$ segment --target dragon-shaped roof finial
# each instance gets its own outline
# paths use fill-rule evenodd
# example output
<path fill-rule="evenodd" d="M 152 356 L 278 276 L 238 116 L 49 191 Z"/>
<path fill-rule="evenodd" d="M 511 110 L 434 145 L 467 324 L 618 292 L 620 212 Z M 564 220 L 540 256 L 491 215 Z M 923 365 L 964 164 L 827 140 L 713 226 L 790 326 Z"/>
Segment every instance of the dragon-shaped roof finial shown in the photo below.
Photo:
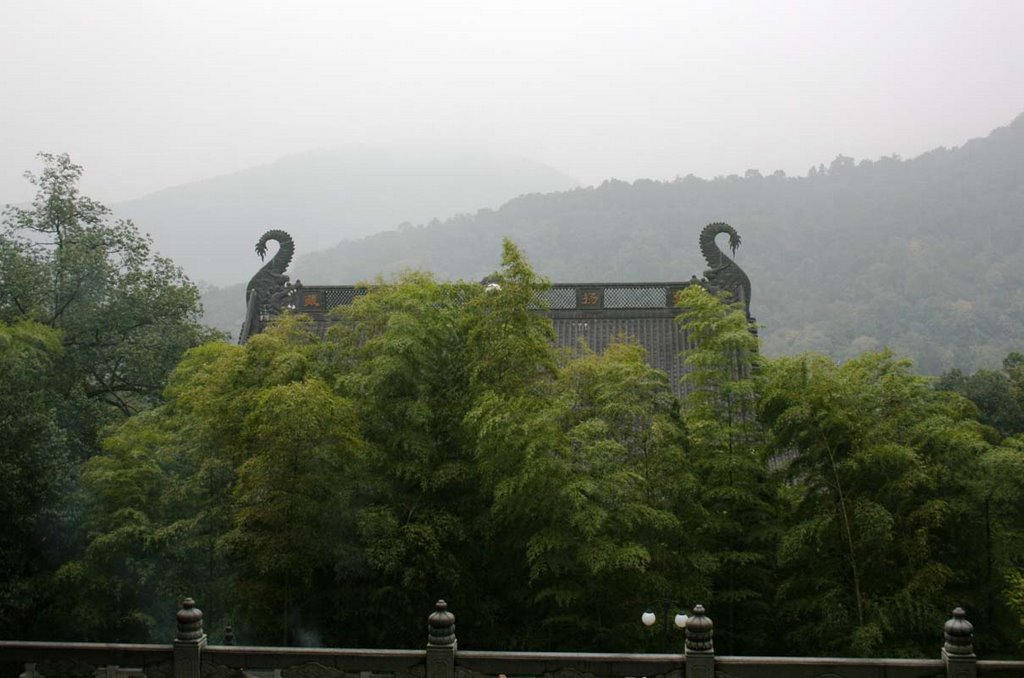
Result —
<path fill-rule="evenodd" d="M 289 233 L 279 229 L 270 229 L 261 236 L 255 246 L 255 251 L 261 260 L 265 260 L 268 249 L 267 245 L 272 240 L 278 243 L 279 249 L 269 261 L 265 263 L 253 277 L 247 286 L 246 295 L 247 302 L 254 291 L 264 303 L 270 296 L 286 286 L 289 279 L 285 272 L 294 255 L 294 242 Z"/>
<path fill-rule="evenodd" d="M 242 342 L 246 341 L 250 335 L 260 331 L 269 316 L 278 313 L 284 307 L 293 287 L 289 282 L 289 277 L 284 273 L 294 256 L 294 241 L 288 233 L 279 229 L 270 229 L 264 233 L 256 243 L 255 250 L 262 261 L 266 259 L 268 241 L 275 240 L 279 245 L 278 250 L 270 260 L 265 263 L 249 282 L 246 289 L 247 313 L 240 336 Z"/>
<path fill-rule="evenodd" d="M 742 269 L 717 246 L 715 238 L 722 233 L 728 234 L 730 248 L 733 256 L 740 245 L 741 239 L 737 231 L 729 224 L 722 222 L 715 222 L 703 227 L 699 237 L 700 249 L 710 268 L 703 273 L 711 290 L 724 290 L 729 292 L 735 300 L 743 303 L 748 317 L 750 318 L 749 306 L 751 294 L 750 280 Z"/>

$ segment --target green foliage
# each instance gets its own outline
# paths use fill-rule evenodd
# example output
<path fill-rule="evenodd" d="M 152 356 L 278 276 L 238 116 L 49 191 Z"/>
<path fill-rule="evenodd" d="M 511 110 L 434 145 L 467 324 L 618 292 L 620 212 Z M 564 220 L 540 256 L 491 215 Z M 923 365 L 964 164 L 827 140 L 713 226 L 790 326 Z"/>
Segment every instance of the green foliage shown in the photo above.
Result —
<path fill-rule="evenodd" d="M 315 576 L 333 571 L 335 550 L 348 539 L 351 494 L 354 488 L 345 480 L 357 462 L 360 444 L 352 403 L 333 394 L 323 381 L 314 377 L 261 390 L 243 428 L 249 456 L 238 466 L 232 506 L 232 528 L 219 540 L 232 564 L 246 618 L 253 627 L 280 628 L 280 643 L 291 644 L 296 621 L 305 621 L 296 613 L 318 598 Z"/>
<path fill-rule="evenodd" d="M 706 589 L 707 562 L 680 516 L 699 512 L 682 442 L 682 427 L 666 376 L 645 365 L 641 348 L 628 343 L 559 363 L 549 321 L 533 310 L 543 284 L 510 242 L 495 286 L 441 284 L 415 272 L 375 287 L 345 311 L 322 341 L 301 318 L 284 316 L 241 348 L 211 343 L 189 351 L 170 379 L 165 405 L 128 421 L 106 440 L 106 454 L 89 461 L 90 540 L 84 556 L 62 569 L 63 582 L 83 588 L 68 616 L 88 635 L 128 638 L 160 631 L 153 601 L 181 594 L 190 576 L 204 582 L 207 614 L 228 617 L 246 641 L 295 643 L 313 630 L 332 644 L 419 645 L 425 596 L 460 601 L 461 628 L 485 645 L 625 648 L 644 639 L 634 611 L 667 590 L 685 599 Z M 682 566 L 695 574 L 683 583 L 673 573 Z M 102 590 L 116 591 L 115 603 L 98 599 Z"/>
<path fill-rule="evenodd" d="M 146 638 L 150 632 L 171 633 L 160 614 L 167 602 L 190 594 L 201 600 L 207 613 L 222 619 L 245 617 L 240 627 L 250 638 L 291 642 L 289 634 L 303 621 L 290 613 L 317 598 L 312 580 L 334 570 L 336 550 L 322 547 L 326 543 L 342 544 L 348 477 L 360 448 L 352 404 L 336 395 L 311 369 L 319 340 L 298 319 L 286 319 L 242 348 L 220 343 L 206 344 L 189 352 L 170 379 L 167 404 L 130 419 L 105 440 L 105 453 L 90 459 L 83 478 L 89 493 L 88 544 L 81 558 L 64 566 L 58 576 L 65 588 L 77 591 L 68 615 L 80 637 Z"/>
<path fill-rule="evenodd" d="M 1012 570 L 1007 574 L 1007 584 L 1006 595 L 1011 606 L 1018 616 L 1018 624 L 1024 630 L 1024 568 L 1020 569 Z"/>
<path fill-rule="evenodd" d="M 158 401 L 167 376 L 185 349 L 211 336 L 198 327 L 199 306 L 197 290 L 170 261 L 152 254 L 149 241 L 130 222 L 110 220 L 110 209 L 78 192 L 78 183 L 83 170 L 65 155 L 39 154 L 44 166 L 40 174 L 25 173 L 38 192 L 30 208 L 9 206 L 4 210 L 0 249 L 0 321 L 32 320 L 60 330 L 64 350 L 59 357 L 60 390 L 69 404 L 62 416 L 87 455 L 101 424 L 112 420 L 112 413 L 130 414 Z"/>
<path fill-rule="evenodd" d="M 66 542 L 63 534 L 71 519 L 64 496 L 74 488 L 75 462 L 65 445 L 65 433 L 58 420 L 59 398 L 54 392 L 54 383 L 58 378 L 53 366 L 60 359 L 61 349 L 58 331 L 31 321 L 22 321 L 13 325 L 0 323 L 0 436 L 3 452 L 0 456 L 0 515 L 4 516 L 4 528 L 0 533 L 0 636 L 33 635 L 41 630 L 35 623 L 36 610 L 45 604 L 45 580 L 47 571 L 58 563 Z"/>
<path fill-rule="evenodd" d="M 474 566 L 455 556 L 473 536 L 481 511 L 479 481 L 463 420 L 472 398 L 469 338 L 474 320 L 469 307 L 480 286 L 459 284 L 440 285 L 425 275 L 408 273 L 393 284 L 381 284 L 348 308 L 325 342 L 329 373 L 339 391 L 352 399 L 358 413 L 360 432 L 367 442 L 367 477 L 356 519 L 356 532 L 368 567 L 363 577 L 378 577 L 352 593 L 366 608 L 375 610 L 373 619 L 402 619 L 411 624 L 422 607 L 421 590 L 450 591 L 464 582 L 460 573 L 473 571 Z M 381 622 L 373 643 L 404 643 L 410 628 Z"/>
<path fill-rule="evenodd" d="M 683 415 L 692 450 L 694 468 L 702 486 L 700 502 L 706 516 L 701 527 L 702 544 L 714 565 L 709 602 L 726 614 L 719 634 L 723 649 L 731 654 L 737 651 L 737 641 L 753 652 L 770 641 L 760 620 L 769 615 L 772 554 L 777 529 L 774 518 L 776 488 L 769 474 L 761 433 L 754 416 L 758 388 L 755 375 L 761 362 L 758 352 L 757 339 L 741 305 L 730 305 L 694 284 L 682 292 L 678 303 L 682 310 L 677 318 L 693 347 L 685 353 L 687 395 Z"/>
<path fill-rule="evenodd" d="M 981 459 L 981 472 L 976 489 L 979 507 L 983 509 L 983 520 L 977 532 L 984 537 L 980 551 L 985 557 L 977 566 L 982 576 L 978 577 L 979 600 L 985 613 L 985 621 L 999 627 L 1001 639 L 1008 644 L 1015 640 L 1019 648 L 1024 644 L 1024 589 L 1021 585 L 1024 578 L 1024 502 L 1020 501 L 1024 493 L 1024 437 L 1018 435 L 1004 440 L 1000 446 L 992 449 Z"/>
<path fill-rule="evenodd" d="M 536 275 L 516 246 L 506 238 L 503 243 L 502 265 L 498 272 L 487 279 L 491 286 L 488 293 L 478 297 L 475 306 L 479 319 L 469 337 L 475 360 L 473 382 L 479 388 L 489 389 L 497 394 L 513 394 L 528 388 L 539 379 L 552 376 L 555 370 L 554 355 L 550 345 L 555 335 L 550 321 L 538 315 L 535 311 L 540 292 L 548 287 L 548 282 Z"/>
<path fill-rule="evenodd" d="M 535 311 L 545 284 L 508 241 L 492 284 L 441 283 L 420 272 L 381 282 L 340 312 L 324 338 L 307 317 L 284 314 L 242 347 L 213 341 L 188 350 L 167 380 L 162 403 L 107 429 L 102 451 L 83 461 L 67 443 L 66 414 L 91 417 L 86 395 L 68 404 L 68 328 L 26 320 L 0 324 L 0 414 L 13 454 L 0 459 L 1 505 L 13 517 L 2 539 L 0 603 L 4 628 L 62 638 L 133 641 L 171 637 L 173 604 L 186 594 L 199 600 L 213 635 L 230 622 L 243 643 L 419 647 L 423 642 L 423 616 L 440 596 L 456 609 L 463 645 L 525 649 L 666 650 L 662 637 L 639 624 L 639 612 L 661 597 L 710 607 L 719 653 L 777 653 L 780 633 L 793 654 L 931 655 L 950 607 L 963 604 L 991 647 L 1003 652 L 1020 641 L 1020 564 L 1024 558 L 1024 442 L 974 419 L 987 411 L 1004 412 L 1021 394 L 1024 357 L 1011 353 L 1001 374 L 946 378 L 942 386 L 979 395 L 977 405 L 918 376 L 889 353 L 866 353 L 839 366 L 821 355 L 765 360 L 744 312 L 695 285 L 683 292 L 680 320 L 689 337 L 685 402 L 677 402 L 666 376 L 646 365 L 642 348 L 625 336 L 601 353 L 556 351 L 550 321 Z M 79 520 L 82 549 L 70 560 L 39 532 Z"/>
<path fill-rule="evenodd" d="M 209 420 L 202 421 L 186 401 L 175 401 L 132 417 L 104 440 L 104 452 L 88 460 L 83 477 L 87 498 L 85 528 L 87 544 L 81 556 L 59 569 L 57 583 L 71 605 L 62 615 L 69 628 L 64 633 L 74 638 L 141 640 L 151 637 L 169 637 L 173 632 L 166 605 L 189 594 L 204 601 L 204 609 L 217 616 L 227 615 L 226 566 L 217 549 L 218 538 L 231 527 L 229 508 L 235 474 L 228 451 L 215 445 Z M 225 369 L 240 350 L 225 344 L 209 344 L 187 354 L 179 371 L 196 370 L 199 360 L 213 373 Z"/>
<path fill-rule="evenodd" d="M 681 309 L 677 320 L 695 346 L 685 352 L 686 380 L 689 392 L 686 404 L 691 434 L 703 445 L 716 447 L 755 443 L 757 436 L 752 419 L 756 391 L 753 376 L 759 361 L 757 338 L 741 307 L 728 305 L 696 284 L 683 290 L 678 303 Z"/>
<path fill-rule="evenodd" d="M 787 484 L 783 509 L 786 528 L 779 543 L 779 611 L 791 632 L 791 642 L 827 652 L 873 655 L 906 652 L 934 632 L 948 612 L 950 590 L 971 573 L 973 553 L 952 548 L 952 543 L 965 544 L 973 527 L 971 473 L 987 448 L 977 423 L 963 418 L 961 403 L 933 390 L 926 380 L 911 373 L 909 363 L 886 353 L 867 353 L 840 366 L 822 356 L 810 355 L 776 360 L 768 366 L 760 409 L 774 448 L 787 453 L 783 469 Z"/>
<path fill-rule="evenodd" d="M 972 401 L 978 407 L 978 421 L 994 428 L 999 438 L 1024 432 L 1024 399 L 1018 385 L 1012 381 L 1007 371 L 979 370 L 968 377 L 959 370 L 955 369 L 943 374 L 936 384 L 937 389 L 956 392 Z"/>
<path fill-rule="evenodd" d="M 80 194 L 77 185 L 83 171 L 67 157 L 42 154 L 43 172 L 25 175 L 38 191 L 30 208 L 6 207 L 0 237 L 0 440 L 5 442 L 0 468 L 0 502 L 11 529 L 4 535 L 0 560 L 0 625 L 11 635 L 145 638 L 151 622 L 114 593 L 80 618 L 68 610 L 69 592 L 84 593 L 90 587 L 110 582 L 112 592 L 136 586 L 117 579 L 119 572 L 143 579 L 154 564 L 135 561 L 148 529 L 146 516 L 132 510 L 136 496 L 103 528 L 106 537 L 81 555 L 77 564 L 92 562 L 96 579 L 75 575 L 76 565 L 66 564 L 56 575 L 54 571 L 78 549 L 86 524 L 94 519 L 78 490 L 80 465 L 97 453 L 102 427 L 158 403 L 168 375 L 185 350 L 210 335 L 198 326 L 198 292 L 172 263 L 151 253 L 149 242 L 129 222 L 111 221 L 108 208 Z M 127 495 L 139 491 L 121 483 Z M 92 633 L 98 626 L 113 633 Z M 94 621 L 110 610 L 104 622 Z"/>
<path fill-rule="evenodd" d="M 635 623 L 635 611 L 666 592 L 685 600 L 701 589 L 699 577 L 679 582 L 673 573 L 698 559 L 682 526 L 679 512 L 692 508 L 693 477 L 687 471 L 681 443 L 682 431 L 666 376 L 646 365 L 641 347 L 633 344 L 614 344 L 601 357 L 588 352 L 564 366 L 548 397 L 531 402 L 524 397 L 492 410 L 487 402 L 479 413 L 483 445 L 491 456 L 515 454 L 502 465 L 502 480 L 495 485 L 494 517 L 508 538 L 521 545 L 529 570 L 530 607 L 541 621 L 534 625 L 533 646 L 561 641 L 557 646 L 612 648 L 642 642 L 641 627 Z"/>

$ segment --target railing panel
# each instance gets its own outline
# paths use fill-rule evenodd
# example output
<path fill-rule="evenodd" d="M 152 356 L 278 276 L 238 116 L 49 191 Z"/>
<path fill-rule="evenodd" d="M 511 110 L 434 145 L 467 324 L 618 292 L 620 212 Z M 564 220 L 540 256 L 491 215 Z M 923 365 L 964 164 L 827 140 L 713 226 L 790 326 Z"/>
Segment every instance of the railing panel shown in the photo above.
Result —
<path fill-rule="evenodd" d="M 740 657 L 716 656 L 715 661 L 715 673 L 721 678 L 946 678 L 945 665 L 942 660 L 912 659 L 809 658 L 765 657 Z"/>
<path fill-rule="evenodd" d="M 987 678 L 1024 678 L 1024 661 L 981 660 L 976 662 L 977 676 Z"/>
<path fill-rule="evenodd" d="M 383 650 L 308 648 L 279 648 L 232 646 L 207 646 L 202 653 L 202 678 L 233 678 L 239 669 L 257 671 L 280 670 L 282 678 L 424 678 L 426 655 L 425 650 Z"/>
<path fill-rule="evenodd" d="M 542 676 L 546 678 L 618 678 L 633 676 L 680 678 L 684 670 L 684 657 L 680 654 L 541 653 L 490 652 L 482 651 L 458 651 L 455 658 L 456 678 L 475 678 L 479 676 L 493 677 L 502 674 L 512 677 L 519 676 Z"/>
<path fill-rule="evenodd" d="M 99 643 L 66 643 L 19 641 L 0 641 L 0 664 L 34 665 L 34 674 L 47 678 L 94 678 L 100 675 L 112 678 L 122 678 L 143 674 L 148 678 L 170 678 L 172 674 L 173 648 L 169 645 L 107 644 Z"/>

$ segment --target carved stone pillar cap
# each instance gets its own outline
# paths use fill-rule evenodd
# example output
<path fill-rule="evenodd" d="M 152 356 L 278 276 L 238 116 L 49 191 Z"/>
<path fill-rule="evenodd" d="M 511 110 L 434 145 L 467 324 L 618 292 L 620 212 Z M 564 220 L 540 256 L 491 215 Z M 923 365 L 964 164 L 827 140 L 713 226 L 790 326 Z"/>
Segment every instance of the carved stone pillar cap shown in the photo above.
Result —
<path fill-rule="evenodd" d="M 948 655 L 974 655 L 973 640 L 973 625 L 967 620 L 965 611 L 958 606 L 952 613 L 952 617 L 944 624 L 944 649 Z"/>
<path fill-rule="evenodd" d="M 686 648 L 687 653 L 713 653 L 713 621 L 705 615 L 705 608 L 699 604 L 693 608 L 692 613 L 689 617 L 685 628 Z"/>
<path fill-rule="evenodd" d="M 177 640 L 185 641 L 201 639 L 203 635 L 203 614 L 201 610 L 195 607 L 195 601 L 191 598 L 186 598 L 182 603 L 182 608 L 176 613 L 177 627 Z"/>
<path fill-rule="evenodd" d="M 707 632 L 711 632 L 713 628 L 713 623 L 711 619 L 706 616 L 704 607 L 698 604 L 693 609 L 692 613 L 687 622 L 687 629 L 698 633 Z"/>
<path fill-rule="evenodd" d="M 440 645 L 444 646 L 451 645 L 455 642 L 455 615 L 447 610 L 447 605 L 443 599 L 436 602 L 435 607 L 435 611 L 428 616 L 428 645 Z"/>

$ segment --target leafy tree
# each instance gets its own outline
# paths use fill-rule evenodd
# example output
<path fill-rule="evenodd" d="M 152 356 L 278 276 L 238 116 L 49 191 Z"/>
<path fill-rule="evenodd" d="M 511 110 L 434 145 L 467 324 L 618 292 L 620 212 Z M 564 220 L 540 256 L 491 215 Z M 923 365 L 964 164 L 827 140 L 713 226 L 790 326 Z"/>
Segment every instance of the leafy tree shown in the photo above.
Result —
<path fill-rule="evenodd" d="M 974 495 L 968 481 L 986 447 L 978 425 L 965 417 L 969 411 L 958 398 L 935 392 L 926 380 L 911 373 L 909 364 L 885 352 L 865 354 L 840 366 L 824 356 L 810 355 L 774 360 L 768 368 L 760 412 L 776 449 L 790 451 L 784 470 L 787 481 L 783 507 L 785 527 L 778 553 L 781 580 L 779 612 L 793 630 L 791 640 L 797 650 L 865 655 L 919 653 L 949 610 L 949 591 L 977 568 L 971 555 L 981 549 L 964 549 L 977 529 Z"/>
<path fill-rule="evenodd" d="M 181 409 L 209 460 L 194 458 L 190 470 L 194 484 L 209 488 L 206 494 L 191 498 L 209 512 L 204 530 L 213 528 L 211 558 L 227 565 L 234 595 L 223 604 L 240 619 L 239 627 L 250 639 L 294 644 L 305 629 L 321 627 L 339 601 L 320 592 L 333 583 L 337 561 L 351 541 L 354 521 L 350 502 L 362 452 L 353 404 L 337 396 L 316 371 L 320 341 L 305 318 L 286 317 L 240 349 L 213 345 L 193 351 L 175 374 L 169 389 L 173 407 Z M 226 480 L 229 486 L 203 482 L 210 476 Z"/>
<path fill-rule="evenodd" d="M 755 334 L 741 305 L 732 305 L 697 285 L 691 285 L 680 294 L 678 323 L 685 329 L 692 348 L 685 352 L 687 396 L 682 410 L 697 476 L 702 485 L 701 500 L 707 518 L 701 528 L 703 545 L 715 563 L 711 602 L 724 613 L 722 639 L 729 652 L 754 652 L 766 642 L 765 623 L 770 613 L 771 552 L 776 535 L 774 518 L 775 488 L 769 474 L 762 434 L 755 418 L 755 406 L 758 394 L 755 374 L 761 362 Z"/>
<path fill-rule="evenodd" d="M 534 311 L 543 285 L 514 246 L 506 242 L 502 267 L 486 289 L 477 284 L 439 284 L 422 274 L 406 274 L 393 284 L 379 284 L 344 311 L 325 344 L 328 369 L 340 392 L 355 401 L 368 451 L 368 483 L 363 487 L 366 505 L 358 515 L 362 550 L 378 575 L 350 593 L 380 615 L 379 627 L 396 629 L 384 619 L 415 619 L 421 591 L 443 589 L 468 601 L 460 606 L 476 639 L 517 646 L 549 646 L 556 639 L 584 646 L 612 647 L 628 638 L 639 639 L 639 627 L 595 621 L 631 618 L 648 583 L 642 576 L 656 562 L 660 582 L 679 560 L 665 545 L 681 539 L 674 511 L 690 497 L 683 468 L 674 399 L 663 374 L 646 367 L 639 347 L 624 346 L 559 367 L 551 343 L 551 323 Z M 638 530 L 650 518 L 650 530 Z"/>
<path fill-rule="evenodd" d="M 682 426 L 667 377 L 644 362 L 643 348 L 631 343 L 616 343 L 600 356 L 587 351 L 561 368 L 553 397 L 526 419 L 501 432 L 511 438 L 520 426 L 525 430 L 524 455 L 515 471 L 496 489 L 495 516 L 521 544 L 530 570 L 531 607 L 543 620 L 532 643 L 548 646 L 627 650 L 645 642 L 645 634 L 635 617 L 652 599 L 667 596 L 685 602 L 706 591 L 706 560 L 692 534 L 683 525 L 701 518 L 695 481 L 682 446 Z"/>
<path fill-rule="evenodd" d="M 677 319 L 693 347 L 685 352 L 686 382 L 688 393 L 685 404 L 689 419 L 691 436 L 701 444 L 733 451 L 739 446 L 756 443 L 759 438 L 753 416 L 757 393 L 753 376 L 759 360 L 757 338 L 740 306 L 732 306 L 697 285 L 691 285 L 681 293 L 678 305 L 682 308 Z"/>
<path fill-rule="evenodd" d="M 972 593 L 985 616 L 979 621 L 992 629 L 989 644 L 995 649 L 1011 653 L 1024 644 L 1024 506 L 1020 500 L 1024 490 L 1024 437 L 1018 435 L 1007 439 L 984 455 L 980 461 L 981 471 L 974 504 L 984 510 L 984 522 L 975 528 L 984 540 L 978 551 L 982 556 L 975 565 L 979 576 L 974 577 Z"/>
<path fill-rule="evenodd" d="M 45 624 L 38 623 L 39 611 L 47 605 L 46 580 L 48 572 L 59 563 L 67 546 L 66 534 L 71 518 L 64 497 L 74 488 L 75 460 L 68 454 L 64 432 L 57 419 L 59 399 L 53 388 L 58 376 L 54 369 L 61 353 L 59 334 L 46 326 L 27 320 L 11 325 L 0 323 L 0 434 L 3 452 L 0 456 L 0 515 L 4 516 L 4 528 L 0 535 L 0 633 L 7 637 L 35 637 L 46 630 Z"/>
<path fill-rule="evenodd" d="M 9 206 L 4 210 L 3 234 L 0 238 L 0 321 L 13 322 L 27 318 L 60 330 L 64 350 L 60 357 L 61 387 L 70 404 L 63 417 L 83 429 L 82 444 L 92 444 L 98 424 L 110 419 L 110 407 L 128 415 L 159 400 L 167 376 L 185 349 L 210 336 L 197 325 L 200 311 L 197 290 L 173 263 L 152 253 L 150 243 L 130 222 L 110 219 L 110 209 L 79 193 L 78 183 L 83 170 L 66 155 L 39 154 L 44 166 L 41 174 L 25 173 L 38 192 L 30 208 Z"/>
<path fill-rule="evenodd" d="M 1011 606 L 1018 616 L 1018 625 L 1024 630 L 1024 570 L 1018 569 L 1010 572 L 1008 576 L 1006 595 Z"/>
<path fill-rule="evenodd" d="M 174 493 L 192 478 L 182 473 L 178 450 L 183 440 L 169 421 L 161 421 L 159 408 L 129 419 L 106 444 L 107 453 L 94 455 L 85 465 L 82 481 L 85 488 L 83 529 L 86 544 L 79 556 L 61 565 L 54 578 L 54 587 L 60 602 L 53 635 L 78 640 L 145 642 L 162 624 L 162 636 L 169 637 L 171 630 L 161 618 L 159 601 L 174 600 L 179 591 L 168 585 L 178 579 L 175 564 L 160 548 L 161 534 L 177 519 L 196 520 L 187 504 L 174 505 Z M 190 596 L 201 591 L 189 591 Z"/>
<path fill-rule="evenodd" d="M 238 430 L 225 434 L 224 429 L 237 429 L 233 415 L 245 410 L 247 384 L 238 379 L 245 356 L 242 348 L 222 343 L 210 343 L 189 351 L 170 379 L 166 403 L 127 419 L 103 440 L 103 451 L 86 461 L 82 480 L 85 494 L 83 529 L 87 543 L 81 554 L 58 570 L 57 589 L 69 603 L 60 616 L 73 638 L 143 640 L 173 635 L 166 612 L 167 603 L 187 595 L 200 599 L 211 620 L 226 618 L 239 598 L 226 592 L 234 588 L 227 561 L 218 547 L 218 541 L 232 527 L 231 496 L 235 484 Z"/>
<path fill-rule="evenodd" d="M 89 460 L 84 477 L 88 495 L 88 543 L 82 557 L 64 566 L 58 576 L 65 590 L 77 590 L 67 616 L 84 636 L 141 639 L 159 627 L 161 602 L 188 594 L 199 598 L 212 619 L 233 623 L 248 641 L 294 643 L 300 630 L 321 626 L 337 601 L 318 592 L 335 577 L 335 568 L 354 530 L 348 503 L 361 450 L 352 404 L 336 396 L 315 370 L 319 340 L 302 319 L 285 318 L 243 347 L 214 342 L 191 350 L 171 377 L 165 404 L 128 420 L 104 441 L 105 452 Z"/>
<path fill-rule="evenodd" d="M 280 643 L 287 645 L 295 641 L 295 629 L 317 624 L 318 620 L 302 614 L 304 608 L 317 609 L 312 603 L 322 594 L 314 577 L 333 574 L 336 549 L 347 540 L 345 519 L 353 487 L 344 479 L 357 457 L 360 445 L 351 403 L 334 395 L 323 381 L 314 378 L 263 390 L 245 425 L 251 456 L 239 467 L 233 505 L 233 528 L 221 538 L 237 571 L 237 585 L 251 625 L 257 629 L 256 619 L 272 629 L 280 616 Z"/>
<path fill-rule="evenodd" d="M 475 368 L 472 375 L 474 386 L 501 395 L 521 392 L 538 383 L 542 383 L 555 375 L 555 354 L 551 346 L 555 336 L 552 322 L 535 312 L 539 306 L 540 292 L 548 288 L 550 283 L 536 274 L 516 245 L 506 238 L 503 243 L 502 264 L 498 272 L 488 277 L 488 294 L 477 297 L 472 309 L 478 320 L 470 334 Z"/>
<path fill-rule="evenodd" d="M 1024 447 L 1021 436 L 1024 431 L 1024 369 L 1024 356 L 1017 352 L 1012 352 L 1004 358 L 1002 371 L 980 370 L 968 377 L 958 370 L 947 371 L 937 382 L 936 388 L 955 392 L 968 398 L 976 408 L 969 413 L 985 425 L 988 441 L 1000 444 L 981 455 L 970 481 L 971 490 L 970 507 L 963 514 L 972 517 L 957 543 L 959 550 L 978 554 L 972 564 L 974 576 L 966 577 L 967 585 L 961 587 L 965 599 L 973 601 L 977 623 L 993 630 L 988 642 L 989 646 L 1010 648 L 1024 636 L 1024 627 L 1009 617 L 1009 610 L 1021 611 L 1021 564 L 1024 560 L 1024 514 L 1021 510 L 1020 497 L 1024 490 L 1020 480 L 1024 475 Z"/>
<path fill-rule="evenodd" d="M 1009 375 L 1014 363 L 1010 362 L 1010 367 L 1002 372 L 982 369 L 969 376 L 965 376 L 960 370 L 954 369 L 943 374 L 936 384 L 936 388 L 955 392 L 968 398 L 979 408 L 979 421 L 994 428 L 998 433 L 1000 438 L 1024 432 L 1024 398 L 1021 398 L 1019 388 Z"/>
<path fill-rule="evenodd" d="M 476 637 L 504 642 L 510 620 L 528 613 L 514 581 L 525 582 L 525 557 L 490 520 L 491 498 L 507 467 L 517 455 L 518 438 L 503 440 L 491 436 L 490 413 L 513 417 L 542 407 L 543 395 L 549 395 L 556 371 L 550 322 L 533 311 L 536 298 L 543 284 L 511 242 L 505 244 L 502 267 L 487 291 L 479 284 L 440 284 L 424 274 L 405 274 L 393 284 L 381 283 L 343 312 L 327 340 L 329 369 L 339 391 L 357 403 L 362 434 L 367 441 L 370 482 L 366 484 L 358 528 L 366 558 L 378 576 L 353 593 L 380 617 L 378 642 L 403 642 L 417 632 L 418 626 L 400 627 L 384 619 L 401 619 L 413 624 L 422 607 L 422 590 L 439 591 L 470 601 L 463 609 Z M 497 593 L 505 588 L 514 593 L 510 596 Z"/>
<path fill-rule="evenodd" d="M 469 433 L 463 421 L 473 399 L 469 337 L 474 321 L 468 305 L 483 291 L 475 284 L 440 284 L 424 274 L 407 273 L 391 284 L 382 282 L 341 313 L 340 322 L 330 330 L 326 342 L 327 370 L 339 393 L 355 402 L 361 434 L 367 443 L 368 480 L 364 487 L 356 525 L 367 568 L 360 586 L 353 582 L 346 595 L 364 604 L 379 631 L 372 643 L 407 643 L 420 628 L 415 623 L 422 611 L 422 591 L 446 592 L 446 597 L 464 590 L 476 600 L 487 596 L 486 584 L 479 583 L 486 571 L 484 550 L 466 548 L 471 543 L 484 544 L 479 524 L 485 509 Z"/>
<path fill-rule="evenodd" d="M 1015 394 L 1020 398 L 1024 398 L 1024 354 L 1017 351 L 1012 351 L 1003 359 L 1003 371 L 1009 378 L 1015 390 Z"/>
<path fill-rule="evenodd" d="M 172 263 L 151 253 L 149 242 L 128 222 L 111 220 L 108 208 L 78 192 L 82 170 L 65 155 L 41 154 L 43 172 L 25 174 L 38 191 L 30 208 L 9 206 L 4 210 L 0 240 L 0 321 L 5 365 L 0 381 L 6 396 L 0 421 L 0 439 L 5 440 L 4 499 L 21 508 L 11 512 L 10 579 L 3 579 L 20 590 L 5 619 L 22 620 L 16 633 L 29 636 L 48 626 L 51 633 L 91 633 L 91 627 L 63 623 L 62 575 L 54 579 L 54 570 L 79 547 L 79 521 L 89 506 L 79 503 L 79 465 L 97 452 L 102 427 L 158 402 L 167 377 L 185 349 L 211 335 L 198 326 L 199 305 L 196 289 Z M 110 552 L 131 550 L 113 543 L 127 538 L 124 530 L 108 541 Z M 145 632 L 136 630 L 120 637 L 141 637 Z"/>

